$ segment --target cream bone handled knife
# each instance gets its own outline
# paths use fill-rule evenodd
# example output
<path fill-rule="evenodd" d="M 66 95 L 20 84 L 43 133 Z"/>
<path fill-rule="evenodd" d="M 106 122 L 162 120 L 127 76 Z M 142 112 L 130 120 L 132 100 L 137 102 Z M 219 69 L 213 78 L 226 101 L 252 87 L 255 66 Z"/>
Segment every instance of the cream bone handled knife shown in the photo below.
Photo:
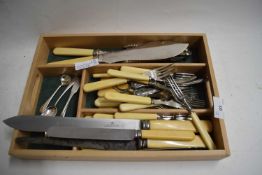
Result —
<path fill-rule="evenodd" d="M 97 51 L 90 49 L 67 48 L 55 48 L 53 52 L 56 55 L 60 55 L 81 56 L 86 56 L 83 59 L 79 58 L 76 60 L 73 59 L 55 62 L 49 63 L 50 64 L 73 64 L 80 61 L 86 61 L 94 58 L 98 58 L 99 62 L 112 63 L 123 61 L 140 60 L 155 60 L 164 59 L 176 56 L 180 54 L 187 49 L 187 48 L 189 44 L 187 43 L 173 43 L 171 44 L 161 45 L 150 47 L 144 47 L 128 49 L 120 51 L 109 52 Z"/>
<path fill-rule="evenodd" d="M 135 138 L 149 139 L 166 140 L 171 140 L 192 141 L 195 137 L 194 131 L 160 130 L 143 130 L 143 123 L 139 120 L 117 119 L 101 119 L 83 118 L 63 117 L 65 118 L 57 117 L 28 116 L 16 116 L 11 118 L 4 120 L 4 123 L 11 127 L 22 131 L 35 132 L 45 132 L 47 136 L 52 137 L 62 138 L 83 139 L 111 140 L 132 140 Z M 30 125 L 27 124 L 30 123 Z"/>

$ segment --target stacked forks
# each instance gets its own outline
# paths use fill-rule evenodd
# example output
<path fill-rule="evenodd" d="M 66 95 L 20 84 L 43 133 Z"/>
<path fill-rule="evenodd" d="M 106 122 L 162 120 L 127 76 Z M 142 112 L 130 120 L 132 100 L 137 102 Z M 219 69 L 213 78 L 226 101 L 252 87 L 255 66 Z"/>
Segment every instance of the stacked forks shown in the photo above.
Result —
<path fill-rule="evenodd" d="M 172 90 L 171 91 L 173 97 L 177 99 L 181 105 L 182 105 L 190 112 L 192 119 L 193 122 L 200 134 L 204 142 L 208 148 L 208 149 L 212 150 L 215 149 L 215 145 L 212 139 L 207 131 L 205 130 L 200 122 L 200 120 L 196 113 L 192 111 L 192 108 L 187 99 L 181 90 L 172 76 L 170 76 L 167 78 L 166 79 Z"/>

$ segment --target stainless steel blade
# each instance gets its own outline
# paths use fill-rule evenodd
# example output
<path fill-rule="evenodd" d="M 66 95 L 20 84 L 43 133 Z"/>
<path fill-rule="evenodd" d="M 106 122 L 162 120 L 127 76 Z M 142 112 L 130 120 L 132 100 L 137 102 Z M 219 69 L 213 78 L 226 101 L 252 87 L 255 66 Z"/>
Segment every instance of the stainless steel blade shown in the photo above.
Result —
<path fill-rule="evenodd" d="M 189 44 L 185 43 L 175 43 L 177 44 L 163 45 L 154 47 L 144 48 L 139 48 L 129 49 L 121 51 L 108 53 L 103 55 L 100 55 L 99 58 L 102 62 L 111 63 L 122 61 L 133 60 L 153 60 L 164 59 L 176 56 L 180 54 L 187 48 Z"/>
<path fill-rule="evenodd" d="M 52 127 L 47 130 L 46 135 L 50 137 L 66 138 L 79 139 L 85 139 L 104 140 L 133 140 L 136 136 L 137 130 L 132 130 L 112 129 L 105 129 L 91 128 L 71 127 Z"/>
<path fill-rule="evenodd" d="M 61 117 L 53 117 L 33 116 L 15 116 L 4 120 L 4 123 L 13 128 L 24 131 L 39 132 L 43 132 L 47 131 L 50 127 L 56 127 L 60 126 L 67 127 L 72 127 L 93 128 L 100 128 L 121 129 L 130 129 L 139 130 L 140 128 L 140 122 L 139 120 L 117 119 L 95 119 L 89 118 Z"/>

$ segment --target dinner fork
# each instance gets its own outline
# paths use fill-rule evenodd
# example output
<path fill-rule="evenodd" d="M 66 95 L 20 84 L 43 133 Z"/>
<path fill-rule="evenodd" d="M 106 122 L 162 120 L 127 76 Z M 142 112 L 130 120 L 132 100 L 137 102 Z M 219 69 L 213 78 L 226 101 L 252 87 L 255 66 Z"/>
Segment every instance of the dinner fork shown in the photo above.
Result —
<path fill-rule="evenodd" d="M 172 73 L 174 67 L 173 67 L 175 63 L 171 63 L 171 64 L 150 70 L 149 69 L 135 68 L 133 66 L 133 68 L 126 66 L 125 67 L 128 67 L 127 72 L 126 69 L 122 69 L 120 70 L 108 69 L 107 72 L 110 76 L 121 78 L 125 78 L 138 81 L 144 81 L 144 83 L 148 84 L 152 84 L 150 83 L 156 81 L 160 81 L 162 82 L 164 77 L 165 77 Z M 125 66 L 121 66 L 123 67 Z M 124 70 L 126 71 L 123 71 Z"/>
<path fill-rule="evenodd" d="M 192 120 L 194 124 L 198 130 L 204 142 L 208 148 L 208 149 L 212 150 L 215 149 L 215 145 L 212 139 L 207 131 L 205 130 L 200 122 L 200 120 L 196 113 L 192 111 L 192 108 L 190 104 L 181 90 L 172 76 L 170 76 L 167 78 L 166 79 L 172 90 L 171 91 L 172 95 L 178 100 L 179 100 L 180 104 L 186 108 L 190 114 L 192 118 Z"/>

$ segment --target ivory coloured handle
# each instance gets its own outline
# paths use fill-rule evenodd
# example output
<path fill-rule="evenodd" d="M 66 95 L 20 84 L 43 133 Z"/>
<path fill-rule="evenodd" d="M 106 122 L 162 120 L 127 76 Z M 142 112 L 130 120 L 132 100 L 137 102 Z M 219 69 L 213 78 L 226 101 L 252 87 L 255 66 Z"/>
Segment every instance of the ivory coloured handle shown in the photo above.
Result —
<path fill-rule="evenodd" d="M 118 91 L 112 88 L 105 88 L 107 89 L 102 89 L 98 91 L 97 95 L 99 96 L 97 97 L 104 97 L 105 95 L 105 93 L 109 92 L 109 93 L 113 92 L 117 93 Z"/>
<path fill-rule="evenodd" d="M 143 109 L 155 106 L 156 105 L 149 105 L 137 104 L 127 103 L 123 103 L 119 105 L 119 107 L 120 111 L 125 112 L 139 109 Z"/>
<path fill-rule="evenodd" d="M 106 119 L 112 119 L 115 117 L 113 116 L 115 115 L 111 114 L 97 113 L 93 115 L 93 118 L 97 118 Z"/>
<path fill-rule="evenodd" d="M 93 59 L 93 56 L 88 56 L 90 57 L 85 57 L 70 59 L 59 61 L 51 62 L 47 64 L 49 65 L 57 65 L 68 64 L 72 65 L 79 62 L 83 62 Z"/>
<path fill-rule="evenodd" d="M 118 107 L 120 103 L 118 102 L 114 102 L 104 99 L 106 98 L 100 97 L 96 99 L 95 102 L 95 106 L 98 107 Z"/>
<path fill-rule="evenodd" d="M 110 75 L 114 77 L 125 78 L 135 80 L 149 81 L 150 77 L 149 79 L 149 76 L 141 74 L 128 72 L 111 69 L 109 69 L 108 68 L 107 73 Z"/>
<path fill-rule="evenodd" d="M 150 69 L 146 69 L 134 67 L 128 66 L 121 66 L 120 70 L 122 71 L 135 73 L 142 74 L 148 71 L 150 71 Z"/>
<path fill-rule="evenodd" d="M 153 120 L 148 122 L 150 122 L 150 129 L 155 130 L 186 130 L 195 132 L 199 132 L 198 131 L 194 125 L 192 121 L 187 121 L 169 120 Z M 203 127 L 206 131 L 211 132 L 212 130 L 212 126 L 210 122 L 205 120 L 206 121 L 201 120 L 200 122 Z"/>
<path fill-rule="evenodd" d="M 150 139 L 167 140 L 174 140 L 189 141 L 193 140 L 195 137 L 195 136 L 194 132 L 190 131 L 182 131 L 164 130 L 141 130 L 142 139 Z"/>
<path fill-rule="evenodd" d="M 94 50 L 93 49 L 89 49 L 73 48 L 68 48 L 58 47 L 54 49 L 53 52 L 56 55 L 74 56 L 92 56 L 94 52 Z"/>
<path fill-rule="evenodd" d="M 201 123 L 199 118 L 195 112 L 191 112 L 191 114 L 192 120 L 196 128 L 200 134 L 200 135 L 202 138 L 208 149 L 212 150 L 215 149 L 215 145 L 211 137 L 207 131 L 202 125 L 202 123 Z"/>
<path fill-rule="evenodd" d="M 85 92 L 89 92 L 97 90 L 106 88 L 118 85 L 127 83 L 127 79 L 117 78 L 112 78 L 114 79 L 100 80 L 102 81 L 93 82 L 85 84 L 83 89 L 84 89 Z"/>
<path fill-rule="evenodd" d="M 114 117 L 117 119 L 131 119 L 146 120 L 155 120 L 159 117 L 158 116 L 157 114 L 143 113 L 122 113 L 118 112 L 114 114 Z"/>
<path fill-rule="evenodd" d="M 110 78 L 113 76 L 108 75 L 110 74 L 104 73 L 96 73 L 98 74 L 93 74 L 93 78 Z"/>
<path fill-rule="evenodd" d="M 200 137 L 199 136 L 195 136 L 195 138 L 191 141 L 180 141 L 162 140 L 158 140 L 148 139 L 147 142 L 147 148 L 158 149 L 185 149 L 200 148 L 204 148 L 206 147 L 204 143 Z"/>
<path fill-rule="evenodd" d="M 121 102 L 133 103 L 140 104 L 151 104 L 151 98 L 147 97 L 145 97 L 133 95 L 124 94 L 112 92 L 109 92 L 105 93 L 105 99 L 112 101 Z"/>

